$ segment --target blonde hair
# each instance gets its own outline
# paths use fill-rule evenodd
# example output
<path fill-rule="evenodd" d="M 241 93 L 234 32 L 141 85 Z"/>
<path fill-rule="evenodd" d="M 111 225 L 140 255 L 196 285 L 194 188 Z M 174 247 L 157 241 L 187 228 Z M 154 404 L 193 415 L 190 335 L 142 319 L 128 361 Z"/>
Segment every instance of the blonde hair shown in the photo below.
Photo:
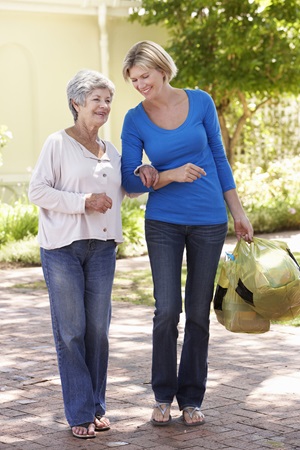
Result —
<path fill-rule="evenodd" d="M 123 76 L 126 81 L 130 78 L 129 70 L 134 66 L 138 66 L 145 69 L 154 69 L 163 71 L 165 74 L 167 82 L 171 81 L 176 75 L 178 70 L 175 63 L 172 58 L 160 45 L 156 43 L 151 41 L 145 40 L 146 41 L 141 41 L 132 46 L 125 57 L 123 64 L 123 71 L 122 69 Z"/>

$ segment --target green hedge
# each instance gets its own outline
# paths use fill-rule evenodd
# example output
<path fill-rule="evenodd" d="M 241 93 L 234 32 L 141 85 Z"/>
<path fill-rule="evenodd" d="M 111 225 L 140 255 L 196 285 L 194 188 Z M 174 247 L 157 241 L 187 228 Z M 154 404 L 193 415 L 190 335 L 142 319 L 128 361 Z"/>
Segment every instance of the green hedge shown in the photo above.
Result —
<path fill-rule="evenodd" d="M 237 189 L 243 205 L 252 224 L 256 233 L 267 233 L 279 231 L 300 229 L 300 156 L 277 161 L 271 162 L 266 170 L 259 166 L 253 171 L 247 165 L 237 163 L 234 168 L 234 174 L 237 185 Z M 232 220 L 230 218 L 230 230 L 232 233 L 233 227 Z"/>
<path fill-rule="evenodd" d="M 278 161 L 271 162 L 266 170 L 259 166 L 253 171 L 245 164 L 237 163 L 234 168 L 234 174 L 237 184 L 237 189 L 242 202 L 256 233 L 264 233 L 288 230 L 300 230 L 300 156 Z M 30 248 L 34 246 L 34 254 L 38 257 L 38 248 L 35 238 L 38 228 L 38 208 L 29 202 L 25 194 L 19 200 L 12 204 L 0 202 L 0 262 L 9 258 L 21 258 L 18 252 L 16 248 L 17 242 L 24 240 L 23 251 L 27 254 L 26 259 L 30 259 Z M 135 199 L 125 198 L 122 204 L 122 215 L 124 243 L 118 247 L 118 257 L 123 257 L 144 254 L 146 250 L 144 235 L 144 221 L 145 195 Z M 229 224 L 229 233 L 233 233 L 233 222 L 230 217 Z"/>

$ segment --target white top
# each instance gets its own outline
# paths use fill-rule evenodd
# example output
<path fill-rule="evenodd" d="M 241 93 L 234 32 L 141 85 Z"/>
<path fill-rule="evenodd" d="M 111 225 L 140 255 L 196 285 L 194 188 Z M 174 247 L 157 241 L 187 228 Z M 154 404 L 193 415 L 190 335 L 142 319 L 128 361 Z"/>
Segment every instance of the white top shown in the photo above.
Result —
<path fill-rule="evenodd" d="M 117 244 L 123 242 L 121 214 L 121 205 L 124 195 L 124 191 L 121 186 L 121 156 L 115 147 L 110 142 L 105 141 L 106 151 L 100 160 L 77 141 L 68 135 L 65 131 L 61 130 L 49 136 L 44 145 L 32 175 L 28 192 L 30 201 L 40 207 L 38 241 L 41 247 L 47 249 L 59 248 L 70 244 L 74 241 L 84 239 L 115 240 Z M 85 201 L 84 196 L 89 193 L 106 193 L 112 200 L 112 208 L 107 210 L 105 214 L 85 209 Z"/>

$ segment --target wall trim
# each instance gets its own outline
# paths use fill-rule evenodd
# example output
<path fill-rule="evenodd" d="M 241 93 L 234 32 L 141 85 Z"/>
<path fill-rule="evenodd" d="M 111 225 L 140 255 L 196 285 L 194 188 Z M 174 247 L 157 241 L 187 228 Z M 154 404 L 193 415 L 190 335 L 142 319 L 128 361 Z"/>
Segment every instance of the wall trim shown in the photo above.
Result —
<path fill-rule="evenodd" d="M 107 7 L 107 16 L 115 16 L 124 17 L 128 15 L 129 8 L 136 6 L 141 2 L 138 0 L 28 0 L 0 0 L 0 10 L 13 11 L 38 12 L 65 14 L 88 15 L 98 15 L 98 9 L 104 5 Z"/>

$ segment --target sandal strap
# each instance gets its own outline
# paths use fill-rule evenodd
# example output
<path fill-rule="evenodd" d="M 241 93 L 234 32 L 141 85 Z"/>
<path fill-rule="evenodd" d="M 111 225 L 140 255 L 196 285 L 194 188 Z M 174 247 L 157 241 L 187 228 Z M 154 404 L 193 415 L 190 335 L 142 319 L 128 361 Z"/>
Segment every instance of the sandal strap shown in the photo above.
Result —
<path fill-rule="evenodd" d="M 158 408 L 160 411 L 163 417 L 164 417 L 165 414 L 171 406 L 171 404 L 169 403 L 162 403 L 156 402 L 156 405 L 155 403 L 154 408 Z M 165 408 L 164 406 L 165 404 Z"/>
<path fill-rule="evenodd" d="M 190 419 L 192 420 L 195 413 L 197 413 L 197 414 L 200 418 L 204 418 L 204 416 L 199 407 L 186 407 L 182 409 L 184 410 L 183 411 L 188 413 Z"/>

